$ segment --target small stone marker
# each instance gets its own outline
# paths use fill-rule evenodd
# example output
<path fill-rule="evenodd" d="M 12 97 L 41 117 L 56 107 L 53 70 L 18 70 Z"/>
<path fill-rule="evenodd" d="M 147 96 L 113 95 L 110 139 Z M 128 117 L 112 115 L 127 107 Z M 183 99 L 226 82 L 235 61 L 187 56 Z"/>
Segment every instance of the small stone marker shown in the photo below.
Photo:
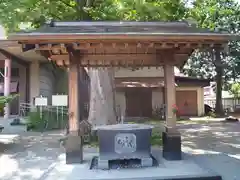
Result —
<path fill-rule="evenodd" d="M 89 142 L 90 140 L 90 135 L 92 126 L 91 125 L 87 120 L 82 120 L 79 124 L 79 130 L 80 136 L 84 137 L 83 138 L 84 143 L 85 142 Z"/>

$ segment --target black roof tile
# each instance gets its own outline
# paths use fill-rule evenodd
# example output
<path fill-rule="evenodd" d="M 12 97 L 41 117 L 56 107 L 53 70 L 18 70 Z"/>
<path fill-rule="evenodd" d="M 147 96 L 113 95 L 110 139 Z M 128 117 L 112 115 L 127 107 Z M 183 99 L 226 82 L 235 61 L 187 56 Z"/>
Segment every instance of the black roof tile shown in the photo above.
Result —
<path fill-rule="evenodd" d="M 216 34 L 220 34 L 219 32 L 211 31 L 207 29 L 198 28 L 190 25 L 186 22 L 105 22 L 94 21 L 90 22 L 52 22 L 36 30 L 30 32 L 34 34 L 37 33 L 43 33 L 70 34 L 90 34 L 101 33 L 105 34 L 118 33 L 123 34 L 128 33 L 139 34 L 143 33 L 144 34 L 154 34 L 152 33 L 161 34 L 165 34 L 163 33 L 170 34 L 195 34 L 204 33 L 208 34 L 211 33 Z"/>

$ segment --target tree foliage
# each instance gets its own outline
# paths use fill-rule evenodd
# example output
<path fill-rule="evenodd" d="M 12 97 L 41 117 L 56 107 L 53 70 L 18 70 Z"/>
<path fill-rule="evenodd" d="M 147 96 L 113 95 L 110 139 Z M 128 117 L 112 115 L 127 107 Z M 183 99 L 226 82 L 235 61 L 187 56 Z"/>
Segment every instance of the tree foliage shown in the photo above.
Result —
<path fill-rule="evenodd" d="M 212 30 L 236 34 L 240 34 L 240 6 L 233 0 L 196 0 L 192 8 L 189 13 L 189 16 L 193 18 L 196 22 L 198 27 L 207 28 Z M 186 65 L 183 70 L 188 75 L 197 77 L 215 79 L 216 77 L 216 62 L 214 56 L 214 52 L 209 52 L 196 51 L 192 56 Z M 224 70 L 223 77 L 225 88 L 228 88 L 228 80 L 234 80 L 240 78 L 240 41 L 231 41 L 228 45 L 227 53 L 221 53 L 221 59 Z"/>
<path fill-rule="evenodd" d="M 222 97 L 222 90 L 223 88 L 227 89 L 229 84 L 229 80 L 234 80 L 239 78 L 240 74 L 240 55 L 240 41 L 233 41 L 228 43 L 228 51 L 224 50 L 220 51 L 219 49 L 213 49 L 209 51 L 196 51 L 192 56 L 183 70 L 187 75 L 193 76 L 214 79 L 217 85 L 216 92 L 216 110 L 217 114 L 221 115 L 223 114 Z M 207 28 L 216 31 L 221 32 L 225 32 L 235 34 L 239 34 L 240 30 L 240 6 L 233 0 L 197 0 L 193 3 L 193 7 L 188 14 L 197 22 L 197 27 Z"/>
<path fill-rule="evenodd" d="M 1 0 L 0 7 L 0 20 L 9 32 L 20 30 L 22 23 L 28 23 L 32 29 L 33 28 L 39 27 L 47 21 L 52 20 L 122 20 L 145 21 L 157 21 L 161 20 L 168 21 L 174 21 L 188 19 L 196 21 L 198 27 L 209 28 L 216 31 L 224 31 L 232 33 L 239 33 L 240 25 L 240 6 L 233 0 L 195 0 L 192 7 L 186 7 L 183 1 L 179 0 L 95 0 L 20 0 L 16 1 L 8 0 Z M 191 76 L 201 77 L 214 79 L 218 79 L 218 88 L 217 92 L 221 93 L 222 83 L 222 77 L 225 86 L 229 79 L 234 80 L 240 78 L 240 46 L 239 42 L 229 42 L 229 53 L 221 53 L 218 55 L 215 50 L 203 52 L 199 50 L 195 52 L 186 65 L 183 71 L 187 74 Z"/>
<path fill-rule="evenodd" d="M 231 86 L 230 90 L 229 90 L 232 95 L 236 98 L 239 98 L 240 96 L 240 83 L 239 82 L 237 83 L 233 83 Z"/>
<path fill-rule="evenodd" d="M 13 94 L 15 95 L 4 96 L 0 96 L 0 113 L 2 111 L 6 104 L 10 103 L 15 99 L 20 96 L 17 94 Z"/>
<path fill-rule="evenodd" d="M 10 32 L 14 31 L 19 30 L 22 23 L 30 23 L 31 27 L 35 28 L 40 26 L 45 22 L 53 19 L 56 20 L 87 20 L 91 19 L 96 20 L 131 20 L 136 21 L 161 20 L 172 21 L 181 20 L 186 17 L 188 12 L 182 1 L 178 0 L 171 0 L 173 1 L 165 0 L 103 0 L 35 0 L 20 0 L 18 1 L 2 0 L 0 4 L 0 20 Z"/>
<path fill-rule="evenodd" d="M 187 13 L 184 3 L 179 0 L 123 0 L 48 0 L 20 0 L 17 2 L 11 2 L 8 0 L 2 0 L 3 2 L 0 6 L 1 11 L 0 15 L 0 19 L 10 32 L 13 31 L 19 30 L 21 23 L 28 23 L 32 28 L 36 28 L 42 25 L 47 21 L 52 20 L 89 20 L 127 20 L 138 21 L 159 20 L 172 21 L 181 20 L 186 17 Z M 113 123 L 114 119 L 114 109 L 112 109 L 114 102 L 114 96 L 112 99 L 110 95 L 113 91 L 111 83 L 112 78 L 108 75 L 110 71 L 97 70 L 99 71 L 93 71 L 89 73 L 91 80 L 91 99 L 89 120 L 94 124 L 102 124 Z M 108 100 L 104 98 L 108 96 Z M 102 122 L 99 121 L 100 118 Z"/>

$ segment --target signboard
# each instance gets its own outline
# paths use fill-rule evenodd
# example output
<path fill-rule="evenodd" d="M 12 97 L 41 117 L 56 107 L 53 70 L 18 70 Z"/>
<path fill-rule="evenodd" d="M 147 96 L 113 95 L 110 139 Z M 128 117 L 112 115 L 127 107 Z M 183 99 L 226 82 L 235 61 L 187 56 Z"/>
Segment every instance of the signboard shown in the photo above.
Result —
<path fill-rule="evenodd" d="M 68 106 L 68 95 L 52 95 L 52 105 L 55 106 Z"/>
<path fill-rule="evenodd" d="M 34 102 L 35 106 L 47 106 L 48 105 L 48 101 L 47 97 L 35 97 L 35 98 Z"/>

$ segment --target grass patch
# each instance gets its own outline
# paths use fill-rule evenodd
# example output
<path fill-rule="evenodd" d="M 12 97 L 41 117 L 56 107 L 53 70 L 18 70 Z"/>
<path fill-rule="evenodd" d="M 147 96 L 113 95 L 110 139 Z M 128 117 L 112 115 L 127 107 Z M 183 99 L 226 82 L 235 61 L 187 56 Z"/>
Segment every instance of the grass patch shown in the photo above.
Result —
<path fill-rule="evenodd" d="M 163 122 L 163 121 L 153 119 L 151 120 L 147 120 L 142 123 L 145 124 L 146 124 L 154 126 L 153 130 L 152 130 L 151 143 L 152 146 L 162 146 L 162 132 L 160 126 Z M 130 121 L 129 120 L 128 124 L 135 124 L 138 122 Z"/>
<path fill-rule="evenodd" d="M 162 133 L 159 128 L 154 128 L 152 131 L 151 141 L 151 145 L 154 146 L 162 146 Z"/>
<path fill-rule="evenodd" d="M 45 110 L 43 110 L 42 115 L 41 117 L 40 110 L 37 108 L 36 110 L 28 113 L 27 122 L 27 130 L 38 131 L 54 130 L 59 129 L 63 129 L 65 128 L 67 123 L 68 117 L 66 114 L 62 115 L 61 113 L 52 112 Z"/>

